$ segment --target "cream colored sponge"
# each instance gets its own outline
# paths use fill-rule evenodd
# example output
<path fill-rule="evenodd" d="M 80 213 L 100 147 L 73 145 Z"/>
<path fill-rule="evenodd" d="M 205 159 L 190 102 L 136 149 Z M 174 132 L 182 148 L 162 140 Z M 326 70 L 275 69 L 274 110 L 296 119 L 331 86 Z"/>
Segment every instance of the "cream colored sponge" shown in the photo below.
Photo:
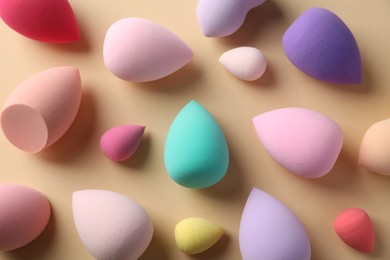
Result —
<path fill-rule="evenodd" d="M 61 138 L 71 125 L 75 118 L 78 111 L 81 99 L 81 81 L 78 69 L 74 67 L 55 67 L 38 73 L 26 80 L 17 88 L 13 92 L 6 101 L 1 113 L 1 127 L 8 140 L 16 147 L 24 151 L 34 153 L 41 151 L 54 143 Z"/>

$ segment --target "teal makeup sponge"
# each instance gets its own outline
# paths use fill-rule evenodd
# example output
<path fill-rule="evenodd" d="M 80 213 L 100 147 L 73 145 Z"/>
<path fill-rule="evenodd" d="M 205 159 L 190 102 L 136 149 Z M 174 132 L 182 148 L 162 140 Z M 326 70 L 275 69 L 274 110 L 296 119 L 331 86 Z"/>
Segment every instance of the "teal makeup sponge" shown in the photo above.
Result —
<path fill-rule="evenodd" d="M 282 40 L 284 52 L 288 58 L 298 69 L 310 76 L 322 81 L 339 84 L 360 84 L 362 76 L 362 67 L 359 49 L 356 41 L 352 33 L 345 23 L 334 13 L 324 8 L 311 8 L 306 11 L 297 18 L 286 31 Z"/>
<path fill-rule="evenodd" d="M 222 130 L 212 115 L 203 107 L 195 101 L 191 101 L 179 112 L 171 125 L 166 138 L 164 150 L 164 159 L 166 168 L 169 175 L 176 183 L 189 188 L 203 188 L 208 187 L 218 182 L 225 176 L 229 162 L 229 153 L 226 139 Z"/>

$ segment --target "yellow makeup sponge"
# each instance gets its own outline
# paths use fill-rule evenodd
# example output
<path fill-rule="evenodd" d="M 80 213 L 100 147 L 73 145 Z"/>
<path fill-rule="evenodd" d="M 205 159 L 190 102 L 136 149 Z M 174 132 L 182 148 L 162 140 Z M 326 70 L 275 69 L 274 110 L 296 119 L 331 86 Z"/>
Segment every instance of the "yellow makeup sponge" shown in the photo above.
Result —
<path fill-rule="evenodd" d="M 176 243 L 178 248 L 185 253 L 190 254 L 195 254 L 200 253 L 208 249 L 212 246 L 223 236 L 224 232 L 223 228 L 219 225 L 209 220 L 201 218 L 188 218 L 181 221 L 176 225 L 175 230 L 175 237 Z"/>

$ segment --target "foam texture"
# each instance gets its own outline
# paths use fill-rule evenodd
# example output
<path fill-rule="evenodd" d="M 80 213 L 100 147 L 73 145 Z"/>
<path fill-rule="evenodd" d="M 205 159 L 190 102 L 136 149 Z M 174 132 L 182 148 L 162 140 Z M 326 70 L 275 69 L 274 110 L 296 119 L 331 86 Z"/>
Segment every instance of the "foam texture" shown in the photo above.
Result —
<path fill-rule="evenodd" d="M 368 215 L 363 209 L 357 208 L 348 208 L 338 214 L 333 223 L 334 229 L 338 236 L 347 244 L 353 248 L 362 252 L 368 253 L 372 253 L 374 249 L 375 238 L 375 234 L 373 225 Z"/>
<path fill-rule="evenodd" d="M 253 123 L 258 137 L 263 146 L 273 159 L 285 168 L 296 175 L 308 178 L 318 178 L 323 176 L 330 172 L 334 165 L 340 153 L 343 143 L 343 136 L 342 131 L 338 124 L 330 118 L 319 112 L 303 108 L 290 107 L 270 111 L 259 115 L 253 118 Z"/>
<path fill-rule="evenodd" d="M 141 18 L 126 18 L 118 21 L 111 25 L 106 34 L 103 51 L 104 61 L 108 70 L 121 79 L 134 82 L 144 82 L 156 80 L 167 76 L 175 72 L 191 61 L 193 55 L 192 50 L 177 36 L 173 32 L 162 26 L 152 21 Z"/>
<path fill-rule="evenodd" d="M 247 14 L 250 10 L 264 3 L 266 1 L 264 0 L 199 0 L 197 7 L 197 14 L 198 22 L 201 28 L 203 34 L 208 37 L 224 37 L 232 34 L 238 30 L 243 24 Z"/>
<path fill-rule="evenodd" d="M 83 243 L 90 253 L 96 258 L 100 260 L 109 260 L 113 259 L 122 260 L 134 260 L 139 258 L 147 248 L 153 236 L 153 225 L 149 216 L 142 206 L 137 203 L 126 196 L 115 192 L 104 190 L 82 190 L 73 193 L 72 203 L 74 220 L 77 231 Z"/>
<path fill-rule="evenodd" d="M 370 171 L 376 173 L 384 175 L 390 175 L 390 162 L 389 158 L 390 150 L 390 119 L 386 119 L 375 123 L 366 131 L 363 138 L 360 146 L 359 157 L 359 164 Z"/>
<path fill-rule="evenodd" d="M 284 34 L 282 42 L 284 51 L 288 58 L 298 69 L 310 76 L 323 81 L 331 83 L 344 84 L 357 84 L 361 83 L 362 77 L 362 67 L 359 49 L 356 41 L 352 33 L 345 23 L 334 13 L 324 8 L 311 8 L 300 15 L 291 25 Z"/>
<path fill-rule="evenodd" d="M 103 134 L 100 140 L 100 145 L 101 149 L 106 156 L 110 159 L 114 161 L 123 161 L 129 159 L 136 151 L 141 143 L 145 128 L 144 126 L 136 125 L 120 125 L 122 126 L 117 126 L 110 129 Z"/>
<path fill-rule="evenodd" d="M 224 134 L 222 130 L 212 115 L 203 107 L 200 104 L 193 100 L 186 105 L 178 114 L 170 127 L 166 138 L 164 150 L 164 162 L 169 175 L 176 183 L 189 188 L 203 188 L 208 187 L 218 182 L 225 176 L 229 162 L 229 155 L 227 143 Z"/>
<path fill-rule="evenodd" d="M 311 256 L 311 247 L 309 239 L 304 227 L 300 221 L 291 210 L 282 203 L 267 193 L 257 188 L 253 188 L 247 200 L 242 214 L 239 231 L 239 244 L 243 260 L 273 259 L 304 260 L 309 260 Z"/>
<path fill-rule="evenodd" d="M 77 114 L 81 100 L 81 81 L 78 69 L 74 67 L 56 67 L 37 73 L 23 82 L 13 91 L 6 101 L 1 113 L 1 127 L 8 140 L 16 147 L 24 151 L 34 153 L 38 152 L 50 146 L 63 136 L 73 122 Z"/>
<path fill-rule="evenodd" d="M 53 43 L 66 43 L 79 41 L 80 37 L 79 31 L 76 19 L 71 6 L 67 0 L 13 0 L 0 0 L 0 16 L 7 25 L 18 33 L 34 40 Z"/>
<path fill-rule="evenodd" d="M 177 224 L 175 228 L 175 239 L 177 247 L 182 251 L 188 254 L 195 254 L 203 252 L 211 247 L 223 236 L 224 232 L 223 228 L 219 225 L 209 220 L 202 218 L 188 218 L 184 219 Z"/>
<path fill-rule="evenodd" d="M 253 81 L 258 79 L 262 76 L 265 71 L 267 66 L 267 62 L 262 52 L 256 48 L 250 47 L 239 47 L 229 50 L 225 52 L 220 56 L 219 61 L 229 72 L 238 78 L 247 81 Z"/>
<path fill-rule="evenodd" d="M 51 209 L 50 204 L 45 195 L 31 188 L 25 186 L 14 184 L 0 184 L 0 251 L 6 251 L 16 249 L 25 246 L 37 238 L 45 229 L 50 219 L 51 213 Z"/>

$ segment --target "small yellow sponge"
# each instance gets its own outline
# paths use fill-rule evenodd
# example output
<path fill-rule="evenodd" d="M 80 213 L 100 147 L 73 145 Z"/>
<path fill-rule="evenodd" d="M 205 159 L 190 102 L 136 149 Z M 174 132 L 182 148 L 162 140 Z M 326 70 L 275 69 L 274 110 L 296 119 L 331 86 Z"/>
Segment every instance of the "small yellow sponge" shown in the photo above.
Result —
<path fill-rule="evenodd" d="M 176 225 L 175 230 L 175 237 L 176 243 L 179 249 L 185 253 L 190 254 L 195 254 L 200 253 L 208 249 L 212 246 L 223 236 L 224 232 L 223 228 L 219 225 L 209 220 L 201 218 L 188 218 L 181 221 Z"/>

